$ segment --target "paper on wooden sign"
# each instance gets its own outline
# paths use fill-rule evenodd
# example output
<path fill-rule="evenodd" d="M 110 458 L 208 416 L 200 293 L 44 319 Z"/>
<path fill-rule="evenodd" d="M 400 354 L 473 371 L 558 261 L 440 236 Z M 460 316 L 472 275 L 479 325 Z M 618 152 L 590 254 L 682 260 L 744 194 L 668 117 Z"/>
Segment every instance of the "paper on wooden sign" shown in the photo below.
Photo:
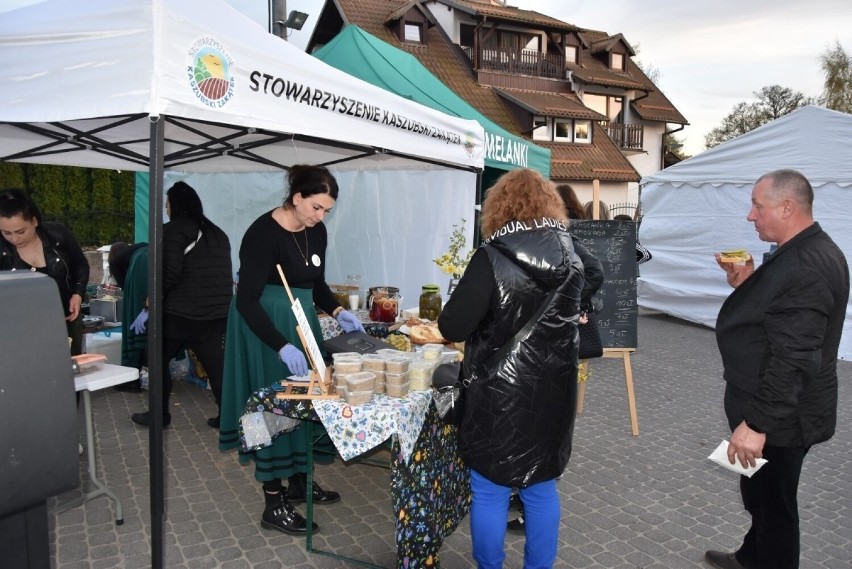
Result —
<path fill-rule="evenodd" d="M 292 305 L 292 309 L 299 325 L 303 333 L 303 341 L 307 344 L 305 347 L 309 353 L 316 367 L 318 373 L 321 378 L 326 377 L 326 369 L 320 349 L 312 332 L 311 328 L 299 299 L 295 299 Z"/>

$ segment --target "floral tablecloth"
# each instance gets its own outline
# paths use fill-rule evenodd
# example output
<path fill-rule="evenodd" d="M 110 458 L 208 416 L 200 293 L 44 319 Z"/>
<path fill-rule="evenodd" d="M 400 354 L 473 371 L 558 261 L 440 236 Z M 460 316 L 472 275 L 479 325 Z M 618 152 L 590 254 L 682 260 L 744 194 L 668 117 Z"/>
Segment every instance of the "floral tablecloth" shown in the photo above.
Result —
<path fill-rule="evenodd" d="M 269 388 L 254 393 L 248 402 L 241 423 L 241 441 L 246 451 L 268 445 L 274 437 L 295 427 L 300 420 L 321 420 L 342 456 L 353 456 L 381 443 L 394 433 L 391 466 L 391 492 L 396 524 L 397 564 L 400 569 L 440 568 L 439 551 L 444 538 L 452 533 L 470 509 L 470 484 L 469 471 L 457 455 L 457 428 L 443 423 L 438 417 L 429 392 L 411 392 L 407 398 L 393 398 L 377 395 L 371 404 L 352 407 L 340 401 L 277 399 L 275 389 Z"/>
<path fill-rule="evenodd" d="M 318 399 L 311 402 L 304 400 L 286 400 L 287 404 L 280 403 L 275 398 L 277 391 L 269 388 L 255 393 L 249 401 L 242 418 L 240 438 L 244 451 L 251 451 L 271 445 L 275 435 L 292 430 L 298 423 L 298 419 L 320 420 L 343 460 L 350 460 L 379 445 L 393 435 L 397 435 L 403 459 L 409 460 L 422 427 L 426 413 L 431 401 L 431 391 L 412 391 L 404 398 L 390 397 L 384 394 L 375 394 L 369 404 L 352 406 L 342 400 Z"/>

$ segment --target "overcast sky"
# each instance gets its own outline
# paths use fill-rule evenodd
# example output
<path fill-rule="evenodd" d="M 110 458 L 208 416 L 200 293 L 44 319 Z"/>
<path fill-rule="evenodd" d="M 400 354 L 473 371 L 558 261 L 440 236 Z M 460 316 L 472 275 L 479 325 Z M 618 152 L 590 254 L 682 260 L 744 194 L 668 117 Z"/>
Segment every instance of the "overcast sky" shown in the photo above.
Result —
<path fill-rule="evenodd" d="M 753 93 L 763 87 L 777 84 L 811 96 L 819 96 L 824 85 L 818 57 L 837 40 L 852 55 L 852 0 L 509 0 L 508 4 L 539 12 L 582 27 L 601 30 L 611 34 L 622 33 L 629 42 L 640 51 L 638 58 L 645 66 L 651 65 L 661 73 L 658 85 L 691 124 L 677 136 L 685 140 L 687 154 L 695 154 L 703 150 L 704 134 L 719 124 L 738 102 L 754 100 Z M 288 9 L 298 9 L 309 13 L 308 25 L 290 38 L 295 45 L 312 29 L 324 0 L 288 0 Z M 268 0 L 226 0 L 258 21 L 264 20 L 268 11 Z M 0 0 L 0 10 L 34 2 L 30 0 Z"/>

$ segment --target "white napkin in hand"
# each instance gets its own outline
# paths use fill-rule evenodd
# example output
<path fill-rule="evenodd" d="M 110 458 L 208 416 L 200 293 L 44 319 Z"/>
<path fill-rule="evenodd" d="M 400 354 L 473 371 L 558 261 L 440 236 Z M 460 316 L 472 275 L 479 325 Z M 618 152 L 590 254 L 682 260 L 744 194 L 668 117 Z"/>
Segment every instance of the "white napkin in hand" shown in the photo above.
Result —
<path fill-rule="evenodd" d="M 727 456 L 727 451 L 729 444 L 728 440 L 723 440 L 711 454 L 708 458 L 712 461 L 735 473 L 743 475 L 750 478 L 754 474 L 768 461 L 762 458 L 755 459 L 756 466 L 745 468 L 740 464 L 739 460 L 735 460 L 734 464 L 730 463 Z"/>

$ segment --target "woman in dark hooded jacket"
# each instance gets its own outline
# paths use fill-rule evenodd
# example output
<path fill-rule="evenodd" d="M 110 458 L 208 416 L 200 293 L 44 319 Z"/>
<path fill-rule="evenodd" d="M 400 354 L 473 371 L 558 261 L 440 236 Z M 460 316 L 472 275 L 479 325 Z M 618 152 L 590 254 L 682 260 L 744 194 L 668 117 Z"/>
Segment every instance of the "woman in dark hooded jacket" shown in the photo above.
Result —
<path fill-rule="evenodd" d="M 166 207 L 169 220 L 163 227 L 163 339 L 161 376 L 163 383 L 163 427 L 172 423 L 169 404 L 173 385 L 168 362 L 184 348 L 191 348 L 207 373 L 218 411 L 220 407 L 224 364 L 224 343 L 228 310 L 233 294 L 233 280 L 230 243 L 225 232 L 204 215 L 202 203 L 196 191 L 187 183 L 181 181 L 174 184 L 166 193 Z M 147 428 L 152 422 L 150 411 L 131 414 L 131 421 Z M 147 308 L 131 326 L 137 334 L 147 328 Z M 207 424 L 216 429 L 219 425 L 219 412 L 216 416 L 208 419 Z"/>
<path fill-rule="evenodd" d="M 459 431 L 460 455 L 471 469 L 472 500 L 471 529 L 474 557 L 480 569 L 502 568 L 508 507 L 512 487 L 518 487 L 525 506 L 526 522 L 525 569 L 552 567 L 556 557 L 560 511 L 555 479 L 564 471 L 571 453 L 577 391 L 577 330 L 584 268 L 568 230 L 563 203 L 553 185 L 534 170 L 520 169 L 503 175 L 488 192 L 482 210 L 482 233 L 489 236 L 475 254 L 439 318 L 439 330 L 450 341 L 466 341 L 463 372 L 467 378 L 475 371 L 476 377 L 466 391 L 464 415 Z M 543 308 L 539 316 L 496 365 L 486 365 L 490 356 L 510 341 Z"/>

